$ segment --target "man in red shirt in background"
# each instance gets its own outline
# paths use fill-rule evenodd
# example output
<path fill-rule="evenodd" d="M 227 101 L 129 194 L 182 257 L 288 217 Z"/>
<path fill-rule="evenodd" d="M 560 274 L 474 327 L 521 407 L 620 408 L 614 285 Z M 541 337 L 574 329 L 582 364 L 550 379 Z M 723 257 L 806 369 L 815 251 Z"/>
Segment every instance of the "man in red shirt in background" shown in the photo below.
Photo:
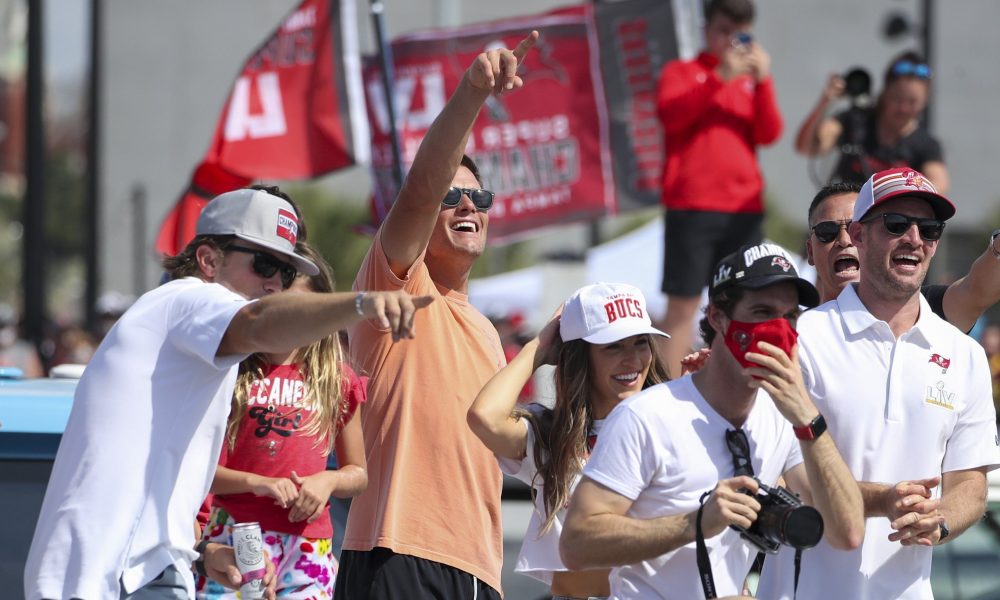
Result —
<path fill-rule="evenodd" d="M 763 238 L 763 182 L 756 159 L 755 146 L 775 143 L 783 127 L 770 74 L 770 57 L 749 33 L 754 17 L 754 6 L 750 0 L 711 0 L 706 7 L 705 50 L 692 61 L 671 61 L 662 70 L 658 96 L 658 111 L 665 130 L 666 150 L 662 198 L 666 211 L 664 275 L 662 288 L 668 297 L 667 315 L 659 327 L 673 337 L 667 343 L 667 360 L 672 374 L 680 373 L 680 359 L 691 351 L 692 332 L 702 288 L 708 284 L 713 265 L 745 244 L 759 244 Z"/>

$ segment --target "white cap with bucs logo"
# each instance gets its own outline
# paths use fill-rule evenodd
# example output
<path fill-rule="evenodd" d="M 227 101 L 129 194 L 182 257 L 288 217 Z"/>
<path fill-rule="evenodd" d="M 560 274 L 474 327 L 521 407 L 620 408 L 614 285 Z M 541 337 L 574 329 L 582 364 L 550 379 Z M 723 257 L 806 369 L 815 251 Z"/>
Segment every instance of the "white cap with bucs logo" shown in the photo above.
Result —
<path fill-rule="evenodd" d="M 615 283 L 599 283 L 585 286 L 573 293 L 566 301 L 560 319 L 560 336 L 563 342 L 579 339 L 596 344 L 605 344 L 615 342 L 634 335 L 649 334 L 669 337 L 667 334 L 653 327 L 646 306 L 645 298 L 639 289 L 631 285 Z"/>
<path fill-rule="evenodd" d="M 294 253 L 298 235 L 298 219 L 292 206 L 284 200 L 265 191 L 244 188 L 219 195 L 210 201 L 200 214 L 196 227 L 196 235 L 232 235 L 287 257 L 301 273 L 312 276 L 320 273 L 317 267 L 311 260 Z"/>

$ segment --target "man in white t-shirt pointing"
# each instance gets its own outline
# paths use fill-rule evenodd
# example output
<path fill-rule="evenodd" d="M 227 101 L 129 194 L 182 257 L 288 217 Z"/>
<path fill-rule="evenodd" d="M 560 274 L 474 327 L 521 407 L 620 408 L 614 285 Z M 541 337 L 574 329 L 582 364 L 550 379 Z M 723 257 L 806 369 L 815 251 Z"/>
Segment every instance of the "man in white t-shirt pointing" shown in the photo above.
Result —
<path fill-rule="evenodd" d="M 803 556 L 797 599 L 926 600 L 933 598 L 930 582 L 932 546 L 954 538 L 983 516 L 986 494 L 986 472 L 997 467 L 1000 460 L 989 370 L 984 352 L 976 342 L 934 314 L 919 292 L 947 219 L 955 213 L 955 207 L 918 173 L 904 168 L 877 173 L 860 189 L 848 230 L 860 260 L 860 282 L 847 285 L 836 299 L 806 313 L 799 321 L 801 365 L 808 391 L 829 423 L 829 431 L 861 487 L 865 502 L 866 534 L 862 547 L 852 552 L 838 552 L 823 544 Z M 759 592 L 762 598 L 793 599 L 789 579 L 794 568 L 789 552 L 766 561 Z"/>
<path fill-rule="evenodd" d="M 195 515 L 211 484 L 224 435 L 239 361 L 254 352 L 290 352 L 366 318 L 392 329 L 396 338 L 410 337 L 414 311 L 431 301 L 401 292 L 372 292 L 356 294 L 273 294 L 290 286 L 299 271 L 314 275 L 318 267 L 295 251 L 299 225 L 296 210 L 273 189 L 241 189 L 218 196 L 206 206 L 197 223 L 196 236 L 180 255 L 163 260 L 172 280 L 142 296 L 113 327 L 96 352 L 79 383 L 45 495 L 25 569 L 26 599 L 133 600 L 194 597 L 192 568 L 234 588 L 241 582 L 230 547 L 213 543 L 195 545 Z"/>
<path fill-rule="evenodd" d="M 864 529 L 861 493 L 825 428 L 824 418 L 806 393 L 796 358 L 794 324 L 802 306 L 815 306 L 819 297 L 813 285 L 798 277 L 787 251 L 770 243 L 744 247 L 721 261 L 715 270 L 702 331 L 713 352 L 704 367 L 695 374 L 649 388 L 620 404 L 609 416 L 569 507 L 560 543 L 561 557 L 570 569 L 614 567 L 610 579 L 613 599 L 679 598 L 692 599 L 707 596 L 706 571 L 710 572 L 713 590 L 720 595 L 739 594 L 756 552 L 730 525 L 749 527 L 757 518 L 762 505 L 745 491 L 758 492 L 758 481 L 774 486 L 780 476 L 824 517 L 826 539 L 836 547 L 851 549 L 860 544 Z M 707 567 L 698 565 L 697 524 L 700 516 Z M 803 531 L 788 530 L 789 542 Z M 814 544 L 820 531 L 812 528 Z"/>

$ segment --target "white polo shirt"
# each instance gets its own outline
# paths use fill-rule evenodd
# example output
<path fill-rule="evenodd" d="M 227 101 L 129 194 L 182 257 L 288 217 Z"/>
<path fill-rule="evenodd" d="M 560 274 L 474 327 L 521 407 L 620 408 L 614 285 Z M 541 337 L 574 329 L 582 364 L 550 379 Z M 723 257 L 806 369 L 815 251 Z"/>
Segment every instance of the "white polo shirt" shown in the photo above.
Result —
<path fill-rule="evenodd" d="M 829 431 L 856 480 L 892 484 L 904 480 L 928 478 L 946 472 L 982 467 L 996 468 L 1000 462 L 990 376 L 984 351 L 979 344 L 933 313 L 922 295 L 918 322 L 897 340 L 888 325 L 868 312 L 851 284 L 836 299 L 803 314 L 798 321 L 801 364 L 808 391 L 827 420 Z M 826 542 L 804 552 L 797 599 L 848 598 L 854 600 L 933 599 L 929 580 L 932 549 L 887 541 L 892 530 L 886 517 L 867 519 L 864 544 L 853 552 L 833 550 Z M 767 557 L 759 593 L 762 598 L 792 599 L 792 552 L 783 549 L 778 557 Z"/>
<path fill-rule="evenodd" d="M 596 446 L 584 470 L 584 475 L 634 502 L 626 515 L 636 518 L 648 519 L 697 511 L 701 494 L 714 488 L 719 480 L 734 477 L 733 458 L 726 445 L 724 433 L 734 427 L 704 400 L 689 376 L 646 389 L 619 404 L 607 418 Z M 612 598 L 623 600 L 659 598 L 697 599 L 704 596 L 699 579 L 694 542 L 653 559 L 613 569 L 610 579 Z M 779 476 L 802 462 L 801 449 L 789 423 L 782 417 L 767 394 L 760 390 L 743 430 L 748 436 L 754 472 L 761 481 L 773 486 Z M 728 528 L 722 533 L 706 540 L 718 596 L 738 595 L 756 553 L 734 530 Z"/>
<path fill-rule="evenodd" d="M 120 580 L 129 593 L 149 582 L 172 563 L 186 580 L 191 598 L 194 593 L 190 564 L 195 558 L 194 518 L 211 484 L 225 429 L 240 356 L 215 357 L 217 349 L 233 316 L 249 302 L 221 285 L 206 283 L 194 277 L 173 281 L 143 295 L 118 322 L 99 347 L 80 380 L 45 495 L 25 569 L 25 598 L 78 598 L 82 600 L 103 600 L 120 597 Z"/>

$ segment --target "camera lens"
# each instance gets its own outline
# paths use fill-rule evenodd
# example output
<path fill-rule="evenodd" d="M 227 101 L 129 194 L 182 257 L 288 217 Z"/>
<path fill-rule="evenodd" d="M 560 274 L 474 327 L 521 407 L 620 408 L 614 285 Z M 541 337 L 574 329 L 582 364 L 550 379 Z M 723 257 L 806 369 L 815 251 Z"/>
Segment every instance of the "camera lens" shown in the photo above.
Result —
<path fill-rule="evenodd" d="M 870 95 L 871 89 L 871 78 L 868 72 L 864 68 L 856 67 L 848 71 L 843 77 L 845 81 L 845 94 L 851 98 L 856 98 L 863 96 Z"/>
<path fill-rule="evenodd" d="M 802 549 L 814 547 L 822 537 L 824 529 L 822 517 L 814 507 L 802 505 L 791 509 L 785 514 L 782 530 L 785 543 L 795 548 Z"/>

